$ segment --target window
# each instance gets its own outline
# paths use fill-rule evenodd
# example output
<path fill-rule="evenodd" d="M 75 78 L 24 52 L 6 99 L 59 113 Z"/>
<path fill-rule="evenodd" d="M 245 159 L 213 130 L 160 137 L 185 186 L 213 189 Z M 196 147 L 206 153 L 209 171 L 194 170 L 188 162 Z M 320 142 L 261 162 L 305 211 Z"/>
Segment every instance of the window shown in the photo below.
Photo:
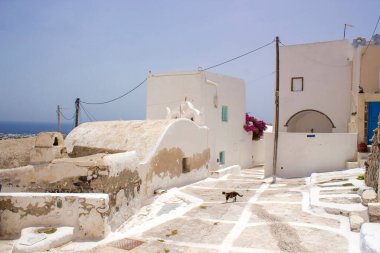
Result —
<path fill-rule="evenodd" d="M 303 84 L 304 78 L 302 77 L 292 77 L 291 82 L 291 91 L 294 92 L 298 92 L 303 91 Z"/>
<path fill-rule="evenodd" d="M 227 122 L 228 120 L 228 106 L 223 105 L 222 108 L 222 120 L 223 122 Z"/>
<path fill-rule="evenodd" d="M 219 164 L 225 164 L 225 151 L 221 151 L 220 153 L 219 151 Z"/>
<path fill-rule="evenodd" d="M 183 158 L 182 161 L 182 173 L 186 173 L 190 172 L 190 159 L 188 158 Z"/>

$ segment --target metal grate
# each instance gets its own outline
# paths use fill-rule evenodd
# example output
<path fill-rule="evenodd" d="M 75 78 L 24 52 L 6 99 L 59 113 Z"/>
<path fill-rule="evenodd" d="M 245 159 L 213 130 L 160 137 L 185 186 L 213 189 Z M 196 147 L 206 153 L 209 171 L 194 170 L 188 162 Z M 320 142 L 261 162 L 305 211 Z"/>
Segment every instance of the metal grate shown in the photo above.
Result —
<path fill-rule="evenodd" d="M 126 238 L 116 241 L 112 242 L 106 245 L 108 246 L 125 250 L 131 250 L 139 246 L 144 243 L 144 242 L 136 240 Z"/>

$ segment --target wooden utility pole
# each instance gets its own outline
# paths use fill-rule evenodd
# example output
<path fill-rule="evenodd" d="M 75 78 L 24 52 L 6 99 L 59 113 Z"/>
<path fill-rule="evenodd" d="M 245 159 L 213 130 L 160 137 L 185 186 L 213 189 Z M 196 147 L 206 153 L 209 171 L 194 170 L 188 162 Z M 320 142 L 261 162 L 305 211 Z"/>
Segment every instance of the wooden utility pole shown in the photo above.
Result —
<path fill-rule="evenodd" d="M 278 137 L 279 114 L 279 38 L 277 35 L 275 40 L 276 42 L 276 79 L 275 100 L 275 119 L 274 130 L 275 134 L 274 139 L 274 143 L 273 162 L 273 172 L 272 170 L 273 183 L 277 182 L 276 181 L 276 177 L 277 157 Z"/>
<path fill-rule="evenodd" d="M 76 128 L 79 124 L 79 116 L 80 102 L 80 98 L 76 98 L 75 103 L 75 126 Z"/>
<path fill-rule="evenodd" d="M 56 113 L 57 111 L 58 123 L 58 132 L 61 132 L 60 115 L 61 117 L 60 106 L 61 105 L 57 105 L 57 109 Z"/>

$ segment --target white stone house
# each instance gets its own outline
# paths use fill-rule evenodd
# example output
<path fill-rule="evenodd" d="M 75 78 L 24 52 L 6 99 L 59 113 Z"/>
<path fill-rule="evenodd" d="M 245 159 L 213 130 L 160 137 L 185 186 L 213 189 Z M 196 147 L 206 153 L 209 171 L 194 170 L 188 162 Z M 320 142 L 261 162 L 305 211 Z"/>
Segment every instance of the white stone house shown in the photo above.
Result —
<path fill-rule="evenodd" d="M 280 48 L 280 97 L 279 132 L 303 132 L 326 133 L 347 133 L 351 110 L 350 106 L 351 100 L 351 81 L 353 50 L 351 44 L 345 40 L 285 46 Z"/>
<path fill-rule="evenodd" d="M 358 142 L 370 143 L 373 129 L 377 126 L 377 116 L 380 110 L 380 35 L 374 35 L 370 43 L 363 38 L 354 39 L 352 44 L 345 40 L 285 46 L 280 49 L 281 62 L 280 67 L 280 113 L 279 130 L 283 132 L 346 133 L 358 133 Z"/>
<path fill-rule="evenodd" d="M 277 164 L 276 169 L 278 176 L 286 177 L 307 176 L 314 172 L 318 172 L 344 169 L 347 161 L 352 161 L 356 159 L 356 153 L 357 133 L 349 133 L 348 125 L 351 118 L 352 84 L 353 47 L 348 41 L 344 40 L 285 46 L 280 47 L 280 80 L 279 103 L 279 134 Z M 265 161 L 266 175 L 272 175 L 273 153 L 273 134 L 266 133 L 266 163 Z"/>
<path fill-rule="evenodd" d="M 205 71 L 191 71 L 187 72 L 179 72 L 155 74 L 148 75 L 147 102 L 147 109 L 146 116 L 148 120 L 152 120 L 170 118 L 187 118 L 192 120 L 200 126 L 206 126 L 209 128 L 208 143 L 210 150 L 210 159 L 209 170 L 214 170 L 234 165 L 240 165 L 243 169 L 252 165 L 252 142 L 249 136 L 243 128 L 245 121 L 245 85 L 243 80 L 236 78 Z"/>

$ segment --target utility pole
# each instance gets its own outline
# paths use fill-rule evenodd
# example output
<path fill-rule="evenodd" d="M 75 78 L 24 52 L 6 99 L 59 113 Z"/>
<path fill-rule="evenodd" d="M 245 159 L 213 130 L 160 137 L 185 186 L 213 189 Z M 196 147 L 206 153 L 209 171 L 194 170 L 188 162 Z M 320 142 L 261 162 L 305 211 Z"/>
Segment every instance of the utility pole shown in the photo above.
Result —
<path fill-rule="evenodd" d="M 57 110 L 56 110 L 58 118 L 58 132 L 61 132 L 60 118 L 61 114 L 60 109 L 60 105 L 57 105 Z"/>
<path fill-rule="evenodd" d="M 279 38 L 277 35 L 275 40 L 276 42 L 276 79 L 275 100 L 275 120 L 274 129 L 275 133 L 274 140 L 273 163 L 273 168 L 272 175 L 273 179 L 272 183 L 276 183 L 276 175 L 277 159 L 278 135 L 279 115 Z"/>
<path fill-rule="evenodd" d="M 80 98 L 76 98 L 75 103 L 75 126 L 76 128 L 79 124 L 79 116 L 80 102 Z"/>

